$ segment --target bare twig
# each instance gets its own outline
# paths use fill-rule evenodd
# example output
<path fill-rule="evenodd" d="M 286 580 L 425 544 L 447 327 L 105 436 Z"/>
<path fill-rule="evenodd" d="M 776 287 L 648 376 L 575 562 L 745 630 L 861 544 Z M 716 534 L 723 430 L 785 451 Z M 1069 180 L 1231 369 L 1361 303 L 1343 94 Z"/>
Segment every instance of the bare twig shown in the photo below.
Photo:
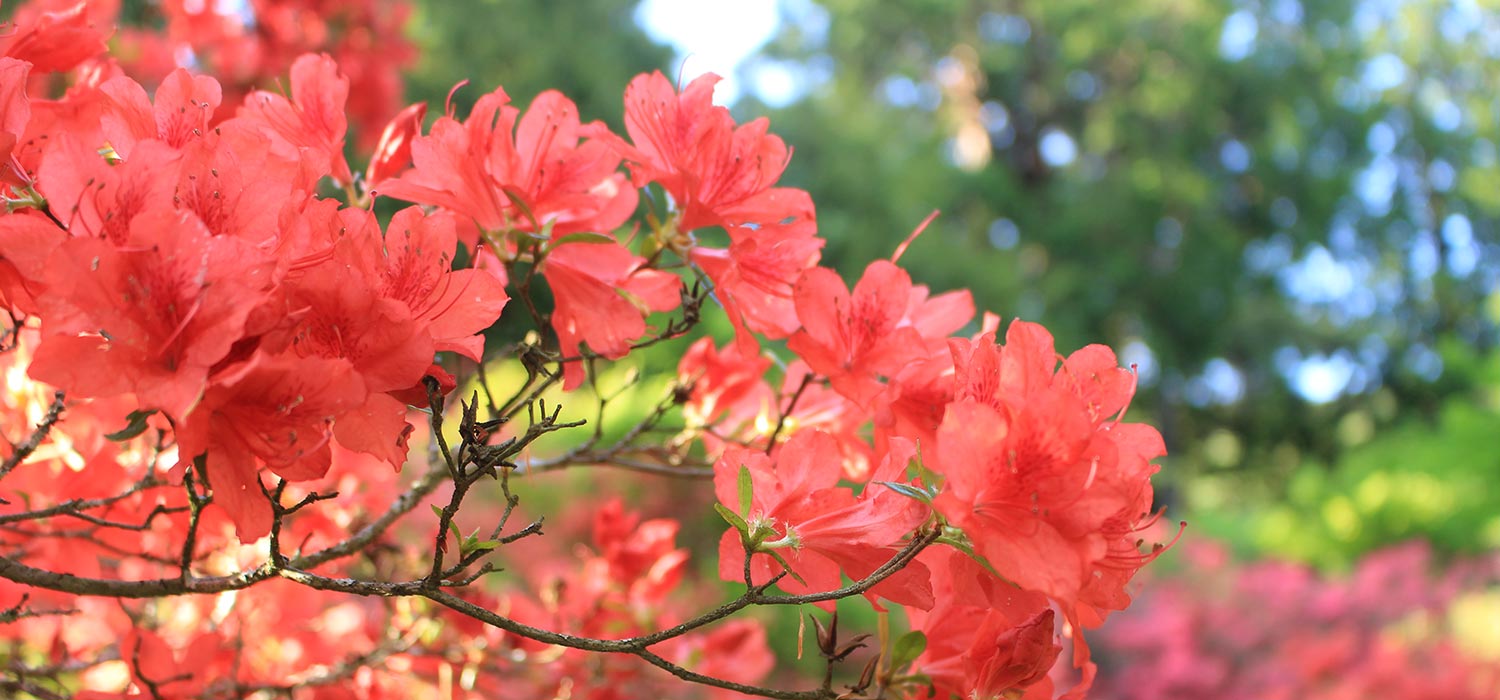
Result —
<path fill-rule="evenodd" d="M 64 393 L 60 390 L 55 392 L 53 401 L 41 420 L 35 427 L 27 439 L 20 443 L 15 445 L 12 454 L 0 462 L 0 479 L 2 479 L 32 454 L 45 440 L 51 429 L 59 420 L 65 408 L 65 400 Z"/>
<path fill-rule="evenodd" d="M 777 439 L 784 428 L 788 419 L 794 411 L 797 404 L 807 388 L 813 382 L 813 376 L 810 372 L 803 376 L 799 385 L 789 400 L 786 408 L 781 412 L 776 425 L 768 440 L 765 451 L 768 455 L 773 451 L 777 443 Z"/>

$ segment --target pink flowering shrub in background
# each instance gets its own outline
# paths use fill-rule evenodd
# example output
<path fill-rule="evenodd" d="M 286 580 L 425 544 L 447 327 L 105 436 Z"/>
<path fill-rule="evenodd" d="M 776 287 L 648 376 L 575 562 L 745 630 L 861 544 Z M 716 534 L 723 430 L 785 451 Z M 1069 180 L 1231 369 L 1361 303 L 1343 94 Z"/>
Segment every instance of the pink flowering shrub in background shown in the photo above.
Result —
<path fill-rule="evenodd" d="M 1496 597 L 1500 592 L 1500 556 L 1460 560 L 1441 566 L 1425 543 L 1415 542 L 1371 553 L 1346 575 L 1321 575 L 1304 566 L 1274 561 L 1236 563 L 1215 543 L 1199 541 L 1183 545 L 1184 570 L 1156 579 L 1128 612 L 1117 616 L 1099 635 L 1094 654 L 1102 669 L 1092 697 L 1116 700 L 1366 700 L 1396 699 L 1491 700 L 1500 696 L 1500 658 L 1495 657 Z M 1465 639 L 1458 631 L 1470 628 L 1480 631 L 1481 639 Z"/>

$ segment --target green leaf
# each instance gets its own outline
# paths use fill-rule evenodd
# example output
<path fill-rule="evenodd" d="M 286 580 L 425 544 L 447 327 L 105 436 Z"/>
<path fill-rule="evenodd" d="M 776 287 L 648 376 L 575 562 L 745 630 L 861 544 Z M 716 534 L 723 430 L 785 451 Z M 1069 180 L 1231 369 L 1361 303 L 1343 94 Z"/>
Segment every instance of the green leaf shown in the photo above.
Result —
<path fill-rule="evenodd" d="M 749 519 L 753 498 L 753 481 L 751 473 L 747 465 L 741 463 L 738 476 L 738 491 L 739 513 L 743 518 Z"/>
<path fill-rule="evenodd" d="M 720 504 L 716 503 L 712 506 L 727 523 L 742 533 L 742 537 L 749 537 L 749 525 L 741 516 Z"/>
<path fill-rule="evenodd" d="M 670 201 L 666 190 L 658 183 L 653 181 L 646 187 L 644 192 L 647 196 L 647 201 L 650 206 L 651 214 L 659 219 L 670 215 Z M 657 209 L 659 206 L 661 211 L 658 213 Z"/>
<path fill-rule="evenodd" d="M 468 545 L 465 551 L 484 550 L 492 550 L 498 547 L 501 543 L 496 540 L 486 540 L 484 541 L 476 541 Z"/>
<path fill-rule="evenodd" d="M 644 258 L 651 259 L 661 248 L 661 244 L 657 241 L 655 236 L 643 236 L 641 244 L 640 253 Z"/>
<path fill-rule="evenodd" d="M 545 240 L 545 233 L 530 207 L 518 189 L 511 187 L 502 187 L 502 192 L 504 192 L 513 205 L 520 209 L 523 214 L 532 226 L 532 230 L 543 234 L 540 239 Z"/>
<path fill-rule="evenodd" d="M 911 663 L 926 649 L 927 641 L 925 634 L 920 631 L 914 630 L 904 634 L 896 640 L 892 647 L 892 653 L 891 669 L 900 669 Z"/>
<path fill-rule="evenodd" d="M 120 430 L 105 436 L 109 440 L 119 442 L 129 440 L 142 434 L 148 426 L 146 419 L 157 411 L 153 410 L 140 410 L 132 411 L 127 417 L 127 425 Z"/>
<path fill-rule="evenodd" d="M 434 504 L 430 504 L 430 507 L 435 516 L 436 516 L 441 520 L 443 511 L 440 507 Z"/>
<path fill-rule="evenodd" d="M 966 536 L 963 536 L 961 532 L 954 530 L 956 537 L 946 533 L 937 539 L 934 543 L 947 545 L 967 556 L 997 577 L 1005 580 L 991 564 L 988 560 L 976 552 Z"/>
<path fill-rule="evenodd" d="M 918 442 L 913 468 L 909 471 L 913 472 L 913 477 L 920 480 L 926 485 L 929 490 L 935 491 L 938 485 L 942 484 L 942 477 L 925 466 L 925 459 L 922 450 L 922 444 Z"/>
<path fill-rule="evenodd" d="M 876 483 L 886 487 L 902 495 L 930 505 L 933 499 L 932 494 L 925 490 L 909 484 L 894 482 L 881 481 Z"/>
<path fill-rule="evenodd" d="M 467 555 L 476 551 L 487 551 L 495 549 L 500 545 L 500 541 L 490 540 L 479 540 L 476 534 L 463 539 L 460 545 L 460 551 L 463 555 Z"/>
<path fill-rule="evenodd" d="M 584 231 L 572 233 L 562 236 L 551 242 L 548 248 L 550 250 L 567 243 L 602 244 L 612 244 L 617 242 L 614 238 L 606 234 L 595 232 Z"/>
<path fill-rule="evenodd" d="M 792 578 L 802 585 L 806 586 L 807 582 L 793 570 L 787 561 L 783 557 L 779 551 L 773 549 L 765 552 L 773 557 L 787 572 Z"/>

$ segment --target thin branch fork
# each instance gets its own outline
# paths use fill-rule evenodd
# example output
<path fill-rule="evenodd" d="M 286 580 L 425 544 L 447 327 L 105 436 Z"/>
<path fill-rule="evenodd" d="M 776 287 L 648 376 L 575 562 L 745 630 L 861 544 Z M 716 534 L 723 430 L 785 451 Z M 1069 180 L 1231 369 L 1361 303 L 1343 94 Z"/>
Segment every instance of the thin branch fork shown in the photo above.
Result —
<path fill-rule="evenodd" d="M 46 439 L 51 429 L 60 419 L 65 408 L 65 397 L 63 391 L 57 391 L 51 404 L 41 420 L 35 427 L 26 440 L 13 446 L 13 453 L 0 462 L 0 479 L 2 479 L 32 454 Z"/>
<path fill-rule="evenodd" d="M 76 594 L 128 598 L 152 598 L 197 593 L 215 593 L 244 588 L 277 575 L 315 589 L 365 596 L 425 598 L 489 625 L 536 641 L 585 651 L 633 654 L 684 680 L 782 700 L 816 700 L 830 697 L 824 690 L 788 691 L 740 684 L 694 673 L 648 651 L 650 647 L 723 619 L 751 605 L 797 605 L 854 596 L 869 590 L 909 563 L 919 553 L 937 539 L 938 530 L 920 532 L 889 561 L 863 579 L 833 591 L 800 595 L 768 595 L 764 593 L 780 576 L 749 589 L 738 598 L 679 625 L 647 635 L 615 640 L 580 637 L 529 626 L 485 609 L 445 591 L 443 586 L 458 586 L 461 582 L 441 581 L 434 587 L 425 579 L 392 583 L 346 578 L 332 578 L 268 561 L 255 569 L 234 576 L 144 581 L 122 581 L 90 579 L 33 568 L 0 556 L 0 577 L 32 586 Z"/>
<path fill-rule="evenodd" d="M 274 510 L 271 556 L 257 567 L 228 576 L 198 576 L 191 569 L 199 513 L 213 498 L 203 469 L 189 469 L 185 480 L 191 516 L 188 537 L 183 550 L 180 577 L 133 581 L 87 578 L 35 568 L 10 557 L 0 556 L 0 577 L 26 585 L 78 595 L 139 599 L 215 593 L 244 589 L 276 576 L 311 588 L 362 596 L 423 598 L 488 625 L 530 639 L 570 649 L 635 656 L 686 681 L 780 700 L 829 700 L 836 696 L 827 688 L 785 690 L 742 684 L 697 673 L 654 653 L 651 647 L 708 626 L 755 605 L 797 605 L 835 600 L 865 593 L 903 568 L 939 537 L 937 528 L 919 529 L 891 559 L 862 579 L 831 591 L 797 595 L 777 595 L 766 592 L 789 572 L 783 571 L 764 583 L 748 585 L 743 594 L 687 621 L 658 631 L 624 639 L 597 639 L 533 627 L 475 605 L 450 590 L 468 585 L 494 568 L 483 560 L 493 549 L 464 552 L 455 563 L 445 566 L 448 530 L 468 491 L 485 475 L 499 480 L 507 504 L 490 540 L 503 545 L 541 532 L 540 520 L 502 536 L 518 498 L 510 492 L 509 475 L 517 466 L 512 460 L 542 435 L 585 423 L 562 421 L 560 406 L 549 411 L 542 394 L 559 381 L 562 373 L 537 370 L 496 416 L 491 399 L 492 420 L 481 422 L 477 418 L 478 396 L 463 405 L 459 444 L 453 446 L 444 432 L 444 398 L 436 381 L 426 377 L 435 466 L 404 491 L 383 514 L 341 542 L 311 554 L 286 557 L 278 537 L 285 517 L 328 497 L 316 493 L 289 507 L 281 504 L 285 481 L 265 490 Z M 447 505 L 440 509 L 432 559 L 426 574 L 412 580 L 385 581 L 329 576 L 312 571 L 320 565 L 364 551 L 449 478 L 455 487 Z M 713 470 L 703 466 L 684 469 L 674 463 L 658 464 L 637 458 L 661 456 L 633 443 L 662 420 L 675 402 L 661 406 L 613 445 L 597 450 L 597 441 L 562 458 L 528 465 L 528 470 L 541 471 L 586 462 L 677 476 L 709 476 Z M 46 418 L 0 467 L 1 478 L 39 446 L 64 409 L 60 392 Z M 641 346 L 679 335 L 697 322 L 697 308 L 709 294 L 696 291 L 684 303 L 684 318 Z M 525 433 L 497 445 L 486 444 L 492 428 L 517 417 L 525 409 L 530 421 Z M 777 433 L 811 380 L 809 376 L 790 398 Z M 92 505 L 70 503 L 51 515 L 74 515 Z M 375 659 L 351 658 L 349 667 Z M 549 358 L 550 363 L 590 358 Z"/>

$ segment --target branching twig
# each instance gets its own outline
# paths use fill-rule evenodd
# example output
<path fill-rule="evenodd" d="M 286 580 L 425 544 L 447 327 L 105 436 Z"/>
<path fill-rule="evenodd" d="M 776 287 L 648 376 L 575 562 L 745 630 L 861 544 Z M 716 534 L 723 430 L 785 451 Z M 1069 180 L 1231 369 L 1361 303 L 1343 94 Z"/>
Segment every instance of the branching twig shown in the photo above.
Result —
<path fill-rule="evenodd" d="M 0 461 L 0 479 L 4 478 L 17 466 L 30 456 L 41 444 L 45 440 L 51 429 L 59 420 L 65 408 L 65 399 L 63 391 L 56 391 L 53 401 L 41 420 L 35 427 L 27 439 L 20 443 L 15 445 L 11 455 Z"/>
<path fill-rule="evenodd" d="M 23 593 L 19 601 L 13 606 L 4 610 L 0 610 L 0 624 L 11 623 L 21 619 L 48 616 L 65 616 L 77 614 L 77 609 L 49 609 L 37 610 L 26 607 L 30 594 Z"/>
<path fill-rule="evenodd" d="M 110 496 L 94 499 L 72 499 L 49 507 L 15 513 L 0 515 L 0 525 L 33 520 L 37 520 L 60 516 L 77 516 L 85 511 L 109 506 L 148 489 L 169 486 L 165 482 L 157 480 L 153 475 L 150 475 L 127 490 Z"/>
<path fill-rule="evenodd" d="M 764 452 L 769 455 L 774 449 L 777 443 L 777 439 L 784 428 L 788 419 L 792 414 L 806 389 L 812 382 L 814 376 L 810 372 L 803 376 L 799 385 L 789 400 L 786 408 L 781 412 L 774 430 L 770 435 Z"/>

